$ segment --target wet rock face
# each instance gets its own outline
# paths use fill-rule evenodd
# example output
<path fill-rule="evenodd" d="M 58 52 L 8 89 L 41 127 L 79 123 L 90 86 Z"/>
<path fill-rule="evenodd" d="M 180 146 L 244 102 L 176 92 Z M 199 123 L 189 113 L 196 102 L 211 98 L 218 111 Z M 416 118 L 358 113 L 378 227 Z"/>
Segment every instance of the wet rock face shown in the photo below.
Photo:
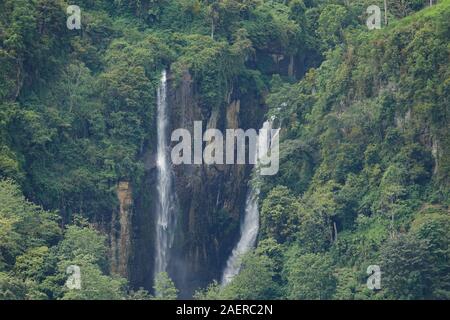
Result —
<path fill-rule="evenodd" d="M 222 270 L 231 251 L 239 236 L 239 224 L 240 218 L 244 211 L 248 177 L 252 167 L 241 165 L 184 165 L 174 166 L 175 180 L 175 186 L 180 210 L 178 218 L 177 230 L 172 255 L 169 272 L 184 296 L 188 297 L 194 290 L 206 285 L 214 279 L 220 280 Z M 240 97 L 231 93 L 229 101 L 220 106 L 201 106 L 195 92 L 195 84 L 189 73 L 185 73 L 182 82 L 178 87 L 174 88 L 169 85 L 169 104 L 171 111 L 171 129 L 184 128 L 192 133 L 194 121 L 202 121 L 204 130 L 208 128 L 217 128 L 224 133 L 227 128 L 238 128 L 247 129 L 257 124 L 259 118 L 253 113 L 258 110 L 257 100 L 252 97 Z M 253 123 L 245 120 L 251 118 Z M 245 103 L 246 108 L 241 107 Z"/>
<path fill-rule="evenodd" d="M 112 215 L 111 245 L 112 259 L 111 268 L 112 272 L 119 274 L 124 277 L 128 277 L 128 273 L 129 259 L 131 251 L 131 229 L 132 223 L 131 223 L 133 211 L 132 204 L 133 206 L 133 198 L 131 184 L 127 181 L 119 181 L 117 188 L 117 196 L 119 203 L 119 210 Z"/>
<path fill-rule="evenodd" d="M 129 262 L 129 274 L 128 278 L 132 287 L 138 289 L 142 287 L 152 292 L 153 284 L 154 266 L 155 244 L 155 227 L 157 195 L 156 189 L 157 177 L 156 162 L 155 164 L 154 154 L 148 145 L 148 151 L 144 154 L 145 166 L 146 171 L 143 180 L 135 183 L 133 205 L 134 203 L 134 213 L 132 217 L 132 224 L 131 241 L 132 245 Z"/>
<path fill-rule="evenodd" d="M 239 222 L 244 213 L 248 179 L 252 168 L 245 165 L 182 165 L 173 166 L 174 176 L 174 184 L 179 209 L 174 242 L 170 254 L 168 272 L 179 290 L 181 298 L 190 298 L 195 290 L 208 284 L 214 279 L 219 280 L 227 259 L 239 237 Z M 170 111 L 170 119 L 169 138 L 173 129 L 184 128 L 193 133 L 194 121 L 202 121 L 204 131 L 208 128 L 216 128 L 225 133 L 226 128 L 258 128 L 262 122 L 265 108 L 256 96 L 250 94 L 242 95 L 237 92 L 228 93 L 228 101 L 219 106 L 202 106 L 196 93 L 195 81 L 187 71 L 180 82 L 175 83 L 168 73 L 168 107 Z M 145 174 L 143 180 L 133 184 L 133 214 L 131 218 L 131 247 L 129 260 L 128 277 L 134 288 L 143 287 L 151 291 L 153 286 L 153 275 L 155 247 L 155 225 L 157 196 L 156 183 L 157 174 L 155 158 L 156 141 L 149 141 L 142 156 L 144 162 Z"/>

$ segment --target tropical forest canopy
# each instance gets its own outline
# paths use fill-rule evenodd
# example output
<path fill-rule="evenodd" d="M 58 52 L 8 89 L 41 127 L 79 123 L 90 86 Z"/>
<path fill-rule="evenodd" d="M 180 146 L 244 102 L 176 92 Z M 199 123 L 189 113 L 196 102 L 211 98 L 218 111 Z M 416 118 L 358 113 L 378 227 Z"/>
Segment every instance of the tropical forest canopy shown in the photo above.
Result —
<path fill-rule="evenodd" d="M 274 116 L 281 130 L 280 173 L 260 180 L 260 230 L 257 247 L 244 257 L 241 271 L 226 288 L 213 281 L 207 288 L 199 288 L 193 296 L 198 299 L 450 299 L 450 201 L 450 41 L 450 0 L 442 0 L 429 7 L 429 0 L 388 1 L 387 26 L 384 22 L 384 1 L 374 0 L 76 0 L 81 9 L 82 29 L 72 31 L 66 27 L 68 1 L 60 0 L 1 0 L 0 5 L 0 299 L 152 299 L 151 288 L 132 287 L 125 278 L 111 271 L 107 232 L 101 227 L 118 205 L 116 184 L 124 179 L 142 185 L 145 168 L 141 155 L 155 136 L 156 91 L 162 69 L 170 68 L 176 82 L 189 70 L 203 108 L 224 107 L 231 85 L 238 83 L 240 93 L 252 92 L 262 99 L 267 117 Z M 303 70 L 295 75 L 272 70 L 270 55 L 303 57 Z M 162 299 L 175 299 L 178 292 L 168 274 L 161 274 L 154 285 Z M 75 264 L 83 269 L 83 286 L 79 291 L 66 288 L 66 268 Z M 374 4 L 382 8 L 382 30 L 368 30 L 366 8 Z M 369 290 L 366 284 L 369 265 L 379 265 L 382 271 L 382 290 Z"/>

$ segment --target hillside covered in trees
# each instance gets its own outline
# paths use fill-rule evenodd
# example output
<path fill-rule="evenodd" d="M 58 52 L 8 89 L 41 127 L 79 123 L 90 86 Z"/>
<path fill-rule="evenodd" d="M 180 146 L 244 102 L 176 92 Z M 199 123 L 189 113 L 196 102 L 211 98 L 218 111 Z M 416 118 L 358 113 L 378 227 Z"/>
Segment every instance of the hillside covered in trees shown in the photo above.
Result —
<path fill-rule="evenodd" d="M 419 0 L 388 0 L 386 17 L 382 0 L 76 0 L 81 10 L 81 30 L 67 28 L 67 2 L 63 0 L 1 0 L 0 5 L 0 299 L 175 299 L 179 296 L 200 299 L 450 299 L 450 60 L 450 0 L 431 1 Z M 153 202 L 157 101 L 157 90 L 163 69 L 170 70 L 170 99 L 173 111 L 173 128 L 193 117 L 223 125 L 237 123 L 247 128 L 259 128 L 263 120 L 272 117 L 281 130 L 279 174 L 252 180 L 250 166 L 235 171 L 200 169 L 185 176 L 177 172 L 174 178 L 180 201 L 179 227 L 174 242 L 174 266 L 153 280 Z M 241 272 L 225 287 L 219 284 L 224 265 L 238 237 L 245 199 L 241 196 L 253 182 L 260 188 L 259 203 L 260 225 L 256 248 L 243 256 Z M 368 6 L 377 5 L 383 10 L 381 30 L 369 30 L 366 25 Z M 367 288 L 367 267 L 376 265 L 381 269 L 381 287 L 375 291 Z M 80 265 L 82 286 L 76 290 L 67 287 L 67 267 Z M 205 185 L 211 196 L 191 185 Z"/>

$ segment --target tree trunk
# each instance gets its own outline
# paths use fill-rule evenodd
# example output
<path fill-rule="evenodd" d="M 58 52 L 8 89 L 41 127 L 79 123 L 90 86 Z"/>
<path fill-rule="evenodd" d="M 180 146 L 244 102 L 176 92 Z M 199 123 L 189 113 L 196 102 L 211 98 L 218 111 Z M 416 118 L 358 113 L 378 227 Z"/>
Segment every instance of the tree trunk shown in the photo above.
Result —
<path fill-rule="evenodd" d="M 389 24 L 388 23 L 387 12 L 387 0 L 384 0 L 384 8 L 385 18 L 384 16 L 385 20 L 385 25 Z M 429 0 L 431 1 L 433 0 Z"/>
<path fill-rule="evenodd" d="M 334 241 L 336 242 L 338 238 L 338 233 L 337 229 L 336 222 L 333 222 L 334 232 L 335 236 L 334 237 Z"/>

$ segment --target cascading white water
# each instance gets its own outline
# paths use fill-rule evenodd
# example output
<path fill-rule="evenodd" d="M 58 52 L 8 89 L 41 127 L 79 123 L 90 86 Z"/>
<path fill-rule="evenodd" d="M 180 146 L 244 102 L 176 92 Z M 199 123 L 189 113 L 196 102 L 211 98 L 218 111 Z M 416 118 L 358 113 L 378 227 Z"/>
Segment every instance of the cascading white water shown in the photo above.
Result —
<path fill-rule="evenodd" d="M 221 284 L 224 285 L 228 284 L 239 272 L 241 267 L 241 257 L 251 249 L 255 244 L 259 229 L 259 211 L 258 204 L 260 189 L 251 185 L 247 195 L 244 219 L 240 229 L 240 238 L 227 261 L 225 269 L 223 273 Z M 259 134 L 258 141 L 257 155 L 255 153 L 256 160 L 258 160 L 258 155 L 266 155 L 270 148 L 272 123 L 271 121 L 265 121 Z M 258 175 L 258 163 L 254 169 Z"/>
<path fill-rule="evenodd" d="M 231 255 L 228 259 L 222 278 L 222 285 L 226 285 L 239 273 L 241 265 L 239 260 L 241 256 L 250 250 L 255 244 L 259 228 L 259 218 L 258 201 L 259 189 L 250 187 L 246 200 L 246 204 L 244 220 L 241 226 L 241 236 L 239 241 L 233 250 Z"/>
<path fill-rule="evenodd" d="M 156 240 L 155 263 L 154 272 L 155 278 L 159 273 L 167 271 L 169 250 L 173 242 L 174 224 L 175 220 L 174 211 L 174 205 L 175 203 L 173 193 L 172 171 L 169 161 L 169 143 L 167 137 L 168 122 L 169 122 L 167 110 L 167 74 L 165 70 L 162 73 L 160 84 L 157 94 L 157 185 L 157 189 L 159 204 L 157 212 L 156 229 Z"/>

